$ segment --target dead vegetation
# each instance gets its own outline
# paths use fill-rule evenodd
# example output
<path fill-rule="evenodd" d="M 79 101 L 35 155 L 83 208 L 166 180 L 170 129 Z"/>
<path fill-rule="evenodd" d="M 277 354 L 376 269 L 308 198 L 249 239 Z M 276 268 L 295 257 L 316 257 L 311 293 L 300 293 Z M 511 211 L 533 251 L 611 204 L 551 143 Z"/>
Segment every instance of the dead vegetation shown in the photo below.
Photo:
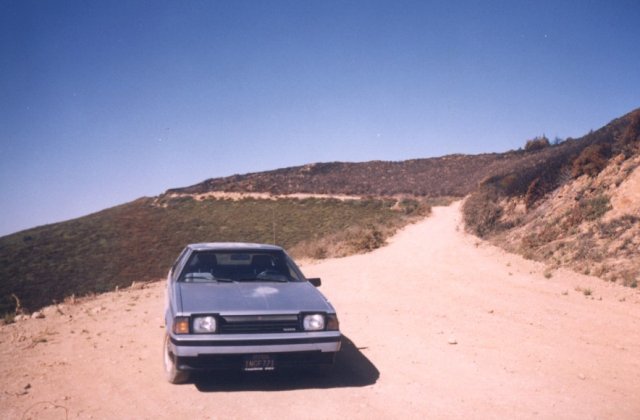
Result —
<path fill-rule="evenodd" d="M 293 255 L 300 258 L 309 257 L 316 259 L 343 257 L 355 254 L 369 252 L 385 245 L 387 239 L 399 229 L 408 223 L 421 219 L 429 215 L 431 211 L 431 201 L 422 201 L 411 199 L 401 199 L 392 207 L 405 215 L 406 219 L 391 220 L 388 224 L 371 224 L 364 226 L 351 226 L 343 230 L 315 239 L 302 241 L 290 250 Z M 442 203 L 438 199 L 435 203 Z"/>
<path fill-rule="evenodd" d="M 478 181 L 512 171 L 527 165 L 533 161 L 545 161 L 553 157 L 574 141 L 566 142 L 562 145 L 550 146 L 547 138 L 536 138 L 523 149 L 500 153 L 491 153 L 475 155 L 451 155 L 437 158 L 417 159 L 396 162 L 388 161 L 376 161 L 357 163 L 334 162 L 326 163 L 315 163 L 302 166 L 279 169 L 271 171 L 211 179 L 188 187 L 171 189 L 166 192 L 165 196 L 180 194 L 204 194 L 212 192 L 253 193 L 269 193 L 275 195 L 289 195 L 298 193 L 367 196 L 391 196 L 406 195 L 414 197 L 444 197 L 448 196 L 461 198 L 477 189 Z"/>
<path fill-rule="evenodd" d="M 463 208 L 465 224 L 469 231 L 528 258 L 546 262 L 555 267 L 567 266 L 583 273 L 597 276 L 635 288 L 640 276 L 640 163 L 640 110 L 636 110 L 601 129 L 566 145 L 544 147 L 542 153 L 547 153 L 557 147 L 558 151 L 548 159 L 534 160 L 520 170 L 503 173 L 486 179 L 478 190 L 468 197 Z"/>

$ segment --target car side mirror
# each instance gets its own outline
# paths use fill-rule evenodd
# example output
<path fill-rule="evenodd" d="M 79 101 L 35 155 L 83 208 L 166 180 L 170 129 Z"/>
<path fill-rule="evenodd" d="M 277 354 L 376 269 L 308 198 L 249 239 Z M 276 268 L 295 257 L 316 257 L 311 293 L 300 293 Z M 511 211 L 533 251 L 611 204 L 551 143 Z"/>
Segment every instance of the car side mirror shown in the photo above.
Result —
<path fill-rule="evenodd" d="M 319 278 L 309 278 L 308 280 L 312 285 L 316 287 L 320 287 L 321 285 L 321 279 Z"/>

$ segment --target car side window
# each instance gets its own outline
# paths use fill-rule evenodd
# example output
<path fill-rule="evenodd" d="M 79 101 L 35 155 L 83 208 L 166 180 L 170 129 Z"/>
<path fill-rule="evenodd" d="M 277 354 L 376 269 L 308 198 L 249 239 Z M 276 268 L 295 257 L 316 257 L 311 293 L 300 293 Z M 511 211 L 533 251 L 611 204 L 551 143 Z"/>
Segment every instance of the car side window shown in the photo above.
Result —
<path fill-rule="evenodd" d="M 287 267 L 290 277 L 295 281 L 303 281 L 303 279 L 301 276 L 301 274 L 297 268 L 292 262 L 291 260 L 287 259 Z"/>
<path fill-rule="evenodd" d="M 182 251 L 179 256 L 174 263 L 171 269 L 172 277 L 176 278 L 175 277 L 180 264 L 188 251 L 188 247 L 185 247 Z"/>

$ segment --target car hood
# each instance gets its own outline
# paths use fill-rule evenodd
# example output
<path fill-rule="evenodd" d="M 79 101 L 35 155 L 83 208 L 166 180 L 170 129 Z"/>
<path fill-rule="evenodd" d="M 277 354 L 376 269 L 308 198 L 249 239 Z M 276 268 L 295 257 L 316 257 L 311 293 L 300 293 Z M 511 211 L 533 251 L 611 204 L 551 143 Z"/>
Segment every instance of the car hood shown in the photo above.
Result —
<path fill-rule="evenodd" d="M 305 311 L 334 312 L 331 306 L 324 297 L 314 286 L 307 282 L 271 283 L 177 283 L 178 291 L 182 305 L 182 312 L 187 313 L 253 314 L 258 313 L 287 313 Z"/>

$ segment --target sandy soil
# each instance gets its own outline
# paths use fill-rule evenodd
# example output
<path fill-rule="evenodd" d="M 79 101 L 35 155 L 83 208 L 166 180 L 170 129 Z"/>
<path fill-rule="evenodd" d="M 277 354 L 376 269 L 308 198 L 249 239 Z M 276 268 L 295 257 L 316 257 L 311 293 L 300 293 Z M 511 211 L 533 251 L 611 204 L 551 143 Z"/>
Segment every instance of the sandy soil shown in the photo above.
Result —
<path fill-rule="evenodd" d="M 340 315 L 345 344 L 333 372 L 309 372 L 243 375 L 238 373 L 196 377 L 193 383 L 178 386 L 165 383 L 161 364 L 163 285 L 160 281 L 142 289 L 113 292 L 80 303 L 48 308 L 44 319 L 32 319 L 0 328 L 0 418 L 373 418 L 594 418 L 637 419 L 640 415 L 640 295 L 637 290 L 613 285 L 598 279 L 564 271 L 550 272 L 543 266 L 506 253 L 462 232 L 458 203 L 446 208 L 435 208 L 431 218 L 404 229 L 390 241 L 390 245 L 369 254 L 303 265 L 306 275 L 323 277 L 322 291 L 332 300 Z"/>
<path fill-rule="evenodd" d="M 256 192 L 234 192 L 212 191 L 205 193 L 190 194 L 174 193 L 168 195 L 169 198 L 192 197 L 197 201 L 201 201 L 207 199 L 230 199 L 236 201 L 249 198 L 258 199 L 267 199 L 271 200 L 286 199 L 307 199 L 311 198 L 328 199 L 329 198 L 342 201 L 361 200 L 362 196 L 356 196 L 340 194 L 316 194 L 306 193 L 284 194 L 276 194 Z"/>

